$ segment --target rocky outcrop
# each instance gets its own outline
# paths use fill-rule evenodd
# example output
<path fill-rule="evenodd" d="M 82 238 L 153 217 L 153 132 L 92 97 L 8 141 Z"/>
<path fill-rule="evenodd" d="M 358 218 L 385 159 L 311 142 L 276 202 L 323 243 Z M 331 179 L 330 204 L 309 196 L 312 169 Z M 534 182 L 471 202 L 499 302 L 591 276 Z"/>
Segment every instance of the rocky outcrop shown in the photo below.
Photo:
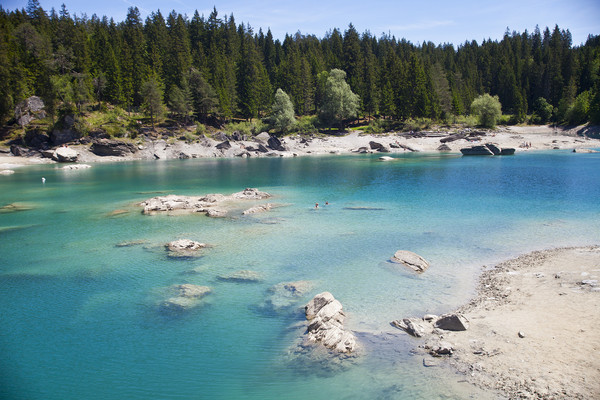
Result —
<path fill-rule="evenodd" d="M 54 152 L 52 157 L 55 161 L 62 162 L 76 162 L 78 158 L 78 153 L 74 149 L 67 147 L 58 147 Z"/>
<path fill-rule="evenodd" d="M 237 201 L 256 200 L 261 200 L 271 197 L 270 193 L 262 192 L 255 188 L 247 188 L 242 191 L 228 196 L 221 194 L 209 194 L 202 196 L 185 196 L 171 195 L 155 197 L 144 201 L 139 204 L 143 207 L 143 214 L 150 214 L 162 212 L 203 213 L 210 217 L 225 217 L 228 213 L 228 209 L 224 205 L 230 206 Z"/>
<path fill-rule="evenodd" d="M 132 143 L 117 140 L 105 139 L 98 139 L 93 142 L 90 148 L 91 152 L 99 156 L 124 156 L 132 154 L 137 152 L 138 148 Z"/>
<path fill-rule="evenodd" d="M 390 260 L 395 263 L 401 264 L 409 268 L 418 273 L 422 273 L 429 268 L 429 263 L 423 258 L 417 254 L 406 250 L 398 250 Z"/>
<path fill-rule="evenodd" d="M 206 244 L 187 239 L 182 239 L 170 242 L 165 245 L 169 257 L 177 258 L 181 258 L 196 257 L 201 255 L 200 250 L 208 247 Z"/>
<path fill-rule="evenodd" d="M 306 341 L 310 343 L 319 343 L 328 349 L 340 353 L 351 353 L 355 351 L 357 347 L 357 342 L 354 334 L 344 328 L 344 324 L 345 316 L 342 305 L 339 301 L 335 299 L 331 293 L 327 292 L 323 292 L 315 296 L 305 307 L 305 314 L 308 321 L 308 325 Z"/>
<path fill-rule="evenodd" d="M 27 131 L 24 137 L 24 142 L 28 147 L 36 149 L 44 150 L 50 148 L 50 144 L 51 140 L 49 136 L 44 132 L 40 130 L 31 130 Z"/>
<path fill-rule="evenodd" d="M 161 311 L 170 313 L 174 312 L 179 313 L 196 307 L 200 305 L 203 298 L 212 292 L 211 288 L 206 286 L 201 286 L 190 284 L 182 284 L 178 285 L 174 285 L 168 289 L 174 295 L 160 303 L 160 307 Z"/>
<path fill-rule="evenodd" d="M 227 140 L 224 141 L 216 145 L 215 147 L 220 150 L 227 150 L 231 148 L 232 147 L 229 141 Z"/>
<path fill-rule="evenodd" d="M 44 110 L 45 105 L 41 98 L 37 96 L 31 96 L 18 104 L 15 109 L 15 118 L 19 124 L 19 125 L 24 126 L 28 124 L 35 119 L 42 119 L 46 117 L 46 114 Z"/>
<path fill-rule="evenodd" d="M 598 151 L 597 150 L 582 148 L 577 148 L 572 150 L 574 151 L 572 152 L 577 153 L 598 153 Z"/>
<path fill-rule="evenodd" d="M 509 155 L 513 155 L 516 149 L 512 148 L 502 148 L 497 145 L 493 143 L 487 143 L 484 145 L 477 145 L 466 148 L 461 148 L 460 150 L 463 155 Z"/>

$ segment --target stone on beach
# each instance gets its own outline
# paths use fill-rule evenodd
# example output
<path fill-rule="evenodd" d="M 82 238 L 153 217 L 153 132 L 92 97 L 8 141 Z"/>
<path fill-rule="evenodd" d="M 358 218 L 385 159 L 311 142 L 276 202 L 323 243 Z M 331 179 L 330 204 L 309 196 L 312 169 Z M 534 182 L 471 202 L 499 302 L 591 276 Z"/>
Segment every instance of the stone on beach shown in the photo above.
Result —
<path fill-rule="evenodd" d="M 418 273 L 422 273 L 429 268 L 429 263 L 422 257 L 415 253 L 405 250 L 398 250 L 391 259 L 392 262 L 401 264 L 409 268 Z"/>
<path fill-rule="evenodd" d="M 78 157 L 78 153 L 74 149 L 67 147 L 60 147 L 55 150 L 52 158 L 56 161 L 61 162 L 73 162 L 77 161 Z"/>
<path fill-rule="evenodd" d="M 467 330 L 469 326 L 469 322 L 465 316 L 457 313 L 447 314 L 440 316 L 437 320 L 434 325 L 436 328 L 445 330 L 454 331 L 463 331 Z"/>
<path fill-rule="evenodd" d="M 315 296 L 305 307 L 305 314 L 308 321 L 309 320 L 306 340 L 310 343 L 320 343 L 327 348 L 339 353 L 352 353 L 357 347 L 356 337 L 352 332 L 345 329 L 343 324 L 345 317 L 341 303 L 333 297 L 332 293 L 324 292 Z"/>

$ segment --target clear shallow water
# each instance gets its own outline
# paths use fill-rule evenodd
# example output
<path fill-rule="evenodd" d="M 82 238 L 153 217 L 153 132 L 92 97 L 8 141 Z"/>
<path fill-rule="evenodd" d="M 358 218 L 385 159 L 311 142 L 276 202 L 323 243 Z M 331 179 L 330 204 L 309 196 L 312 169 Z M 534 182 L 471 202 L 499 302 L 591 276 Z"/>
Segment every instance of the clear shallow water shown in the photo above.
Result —
<path fill-rule="evenodd" d="M 395 332 L 388 322 L 404 316 L 447 312 L 471 298 L 479 268 L 533 249 L 597 243 L 600 232 L 600 155 L 557 152 L 494 158 L 463 158 L 445 155 L 406 155 L 399 161 L 382 163 L 372 156 L 311 157 L 291 159 L 182 160 L 95 165 L 90 170 L 64 171 L 51 166 L 21 168 L 13 175 L 0 178 L 0 205 L 18 202 L 32 209 L 0 215 L 0 354 L 0 398 L 55 399 L 164 399 L 375 398 L 480 398 L 484 395 L 459 382 L 462 378 L 437 368 L 423 368 L 420 358 L 409 353 L 418 342 L 404 334 L 396 338 L 380 332 Z M 303 331 L 293 327 L 303 316 L 296 308 L 278 313 L 261 307 L 272 284 L 302 279 L 315 282 L 311 295 L 327 290 L 340 300 L 348 314 L 347 324 L 358 332 L 366 354 L 353 363 L 336 368 L 289 358 L 288 350 Z M 143 216 L 135 203 L 160 194 L 232 193 L 251 186 L 274 194 L 273 202 L 287 205 L 261 215 L 211 220 L 203 216 Z M 158 313 L 157 303 L 165 297 L 165 287 L 181 283 L 208 285 L 214 290 L 202 307 L 178 317 Z M 162 245 L 180 237 L 215 244 L 201 259 L 169 260 Z M 430 270 L 417 277 L 386 262 L 398 248 L 416 251 L 431 262 Z M 235 283 L 218 280 L 217 276 L 248 268 L 264 275 L 261 283 Z M 117 242 L 143 240 L 143 246 L 115 247 Z M 311 296 L 296 303 L 301 307 Z M 185 274 L 196 267 L 198 274 Z"/>

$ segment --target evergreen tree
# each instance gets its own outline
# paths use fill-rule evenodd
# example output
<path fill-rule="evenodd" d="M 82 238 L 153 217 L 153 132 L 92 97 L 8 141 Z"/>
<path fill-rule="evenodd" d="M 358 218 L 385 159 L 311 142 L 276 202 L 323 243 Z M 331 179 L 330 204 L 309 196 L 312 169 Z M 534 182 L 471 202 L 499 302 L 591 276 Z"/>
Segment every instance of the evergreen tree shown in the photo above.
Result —
<path fill-rule="evenodd" d="M 156 76 L 150 76 L 149 79 L 145 80 L 141 86 L 141 94 L 143 101 L 142 105 L 146 113 L 150 115 L 152 127 L 154 128 L 155 118 L 160 118 L 164 112 L 163 93 L 164 93 L 163 88 Z"/>

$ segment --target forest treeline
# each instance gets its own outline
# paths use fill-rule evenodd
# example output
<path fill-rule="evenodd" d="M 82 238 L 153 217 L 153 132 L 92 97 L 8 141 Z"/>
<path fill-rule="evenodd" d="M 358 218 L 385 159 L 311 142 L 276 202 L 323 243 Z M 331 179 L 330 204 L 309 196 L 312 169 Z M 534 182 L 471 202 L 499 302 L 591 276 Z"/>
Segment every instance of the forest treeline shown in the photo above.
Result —
<path fill-rule="evenodd" d="M 480 94 L 498 95 L 504 114 L 510 114 L 514 122 L 524 122 L 532 113 L 534 122 L 583 123 L 587 121 L 600 122 L 600 36 L 590 35 L 585 45 L 573 46 L 570 31 L 557 27 L 520 33 L 507 31 L 502 40 L 438 45 L 428 42 L 417 44 L 388 35 L 376 37 L 369 32 L 359 33 L 351 23 L 344 32 L 333 28 L 321 38 L 312 35 L 288 34 L 283 41 L 274 38 L 270 30 L 257 32 L 248 24 L 237 24 L 233 15 L 220 16 L 215 8 L 207 18 L 197 12 L 190 18 L 174 11 L 165 16 L 156 10 L 143 21 L 137 8 L 129 8 L 125 21 L 117 22 L 108 17 L 71 16 L 64 4 L 58 12 L 43 10 L 37 0 L 30 0 L 26 9 L 10 11 L 0 8 L 0 120 L 3 124 L 13 117 L 16 104 L 34 94 L 43 99 L 51 116 L 61 113 L 61 107 L 71 107 L 71 112 L 91 104 L 110 104 L 137 111 L 144 102 L 143 84 L 150 80 L 159 83 L 164 103 L 174 112 L 188 113 L 199 120 L 264 117 L 268 113 L 278 88 L 289 94 L 297 115 L 318 115 L 328 70 L 339 69 L 345 71 L 348 84 L 359 97 L 359 114 L 398 120 L 422 117 L 440 120 L 469 113 L 472 101 Z"/>

